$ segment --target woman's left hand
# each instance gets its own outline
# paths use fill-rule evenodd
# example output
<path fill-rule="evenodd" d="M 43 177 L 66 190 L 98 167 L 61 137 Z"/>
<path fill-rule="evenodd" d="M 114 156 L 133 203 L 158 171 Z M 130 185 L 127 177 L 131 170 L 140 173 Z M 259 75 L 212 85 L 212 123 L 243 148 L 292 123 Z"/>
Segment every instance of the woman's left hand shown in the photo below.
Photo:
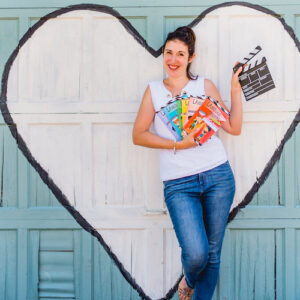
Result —
<path fill-rule="evenodd" d="M 241 93 L 241 89 L 242 89 L 240 84 L 238 76 L 239 76 L 239 75 L 242 71 L 243 67 L 240 67 L 234 74 L 234 72 L 232 73 L 231 88 L 231 93 L 237 94 Z M 236 62 L 236 64 L 234 65 L 236 65 L 240 62 Z"/>

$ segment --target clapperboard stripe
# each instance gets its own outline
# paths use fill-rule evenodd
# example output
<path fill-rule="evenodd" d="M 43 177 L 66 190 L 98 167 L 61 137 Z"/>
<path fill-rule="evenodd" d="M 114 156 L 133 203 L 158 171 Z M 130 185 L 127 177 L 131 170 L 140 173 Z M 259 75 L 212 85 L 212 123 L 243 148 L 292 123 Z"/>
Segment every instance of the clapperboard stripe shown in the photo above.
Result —
<path fill-rule="evenodd" d="M 252 99 L 276 87 L 275 85 L 267 65 L 267 60 L 264 56 L 259 63 L 258 59 L 253 65 L 250 64 L 246 66 L 240 74 L 239 78 L 245 98 L 247 101 Z M 260 46 L 258 46 L 254 49 L 257 50 L 249 53 L 249 56 L 244 58 L 243 63 L 247 60 L 248 62 L 252 58 L 259 52 L 262 50 Z"/>
<path fill-rule="evenodd" d="M 251 59 L 259 53 L 262 49 L 260 46 L 258 46 L 251 52 L 250 52 L 248 56 L 243 58 L 242 62 L 238 63 L 233 69 L 235 73 L 239 68 L 239 67 L 243 66 L 248 63 Z"/>

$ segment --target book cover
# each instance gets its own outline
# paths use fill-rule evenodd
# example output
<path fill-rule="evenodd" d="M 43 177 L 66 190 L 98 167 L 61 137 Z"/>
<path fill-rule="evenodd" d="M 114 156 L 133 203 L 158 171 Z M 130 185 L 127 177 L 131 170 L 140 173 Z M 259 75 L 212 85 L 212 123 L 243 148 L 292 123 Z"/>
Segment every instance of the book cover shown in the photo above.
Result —
<path fill-rule="evenodd" d="M 205 100 L 199 97 L 195 97 L 191 96 L 189 99 L 188 107 L 187 111 L 185 115 L 185 119 L 183 125 L 184 128 L 186 124 L 187 124 L 189 120 L 203 103 L 204 101 Z"/>
<path fill-rule="evenodd" d="M 205 121 L 202 121 L 199 125 L 199 129 L 194 136 L 194 138 L 196 142 L 199 146 L 203 145 L 215 132 L 210 126 L 209 127 Z"/>
<path fill-rule="evenodd" d="M 181 136 L 181 131 L 179 123 L 179 117 L 177 107 L 177 101 L 174 101 L 163 108 L 163 110 L 166 116 L 170 122 L 172 126 L 178 135 L 180 140 L 182 139 Z"/>
<path fill-rule="evenodd" d="M 214 100 L 209 98 L 210 101 L 205 102 L 203 105 L 205 105 L 207 109 L 209 109 L 211 112 L 208 116 L 204 118 L 204 121 L 216 132 L 228 118 L 230 114 L 229 113 L 229 112 L 222 107 L 218 102 Z"/>
<path fill-rule="evenodd" d="M 172 126 L 172 125 L 170 121 L 167 117 L 163 109 L 161 109 L 161 110 L 157 112 L 157 114 L 158 116 L 167 127 L 170 132 L 171 132 L 174 137 L 175 137 L 176 141 L 180 141 L 181 139 L 181 138 L 176 131 Z"/>
<path fill-rule="evenodd" d="M 191 132 L 193 130 L 199 128 L 203 126 L 203 119 L 208 116 L 211 112 L 211 111 L 207 105 L 207 102 L 212 102 L 207 98 L 198 108 L 193 115 L 184 126 L 184 130 L 182 134 L 184 136 L 185 136 Z M 197 103 L 196 104 L 197 106 L 199 102 L 193 101 Z"/>
<path fill-rule="evenodd" d="M 182 110 L 181 117 L 182 129 L 184 125 L 185 124 L 185 120 L 188 109 L 188 105 L 189 105 L 190 98 L 183 98 L 181 101 Z"/>
<path fill-rule="evenodd" d="M 183 128 L 182 119 L 182 98 L 180 97 L 179 96 L 176 100 L 177 104 L 177 108 L 179 120 L 179 126 L 181 132 Z"/>
<path fill-rule="evenodd" d="M 203 103 L 197 110 L 194 115 L 190 118 L 189 122 L 184 126 L 184 132 L 182 136 L 189 134 L 194 128 L 198 129 L 194 136 L 195 141 L 200 145 L 204 143 L 217 131 L 228 118 L 230 114 L 216 101 L 208 97 Z"/>

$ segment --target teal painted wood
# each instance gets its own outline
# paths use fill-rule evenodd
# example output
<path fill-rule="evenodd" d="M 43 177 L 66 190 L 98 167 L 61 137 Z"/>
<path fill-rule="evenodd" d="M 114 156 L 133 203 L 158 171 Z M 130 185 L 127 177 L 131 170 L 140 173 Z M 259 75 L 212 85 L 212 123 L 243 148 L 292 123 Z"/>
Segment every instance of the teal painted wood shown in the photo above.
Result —
<path fill-rule="evenodd" d="M 128 283 L 123 276 L 120 276 L 120 273 L 115 264 L 113 263 L 108 255 L 95 239 L 93 242 L 94 257 L 93 270 L 93 284 L 94 288 L 93 291 L 94 299 L 98 299 L 102 300 L 107 299 L 131 299 L 135 300 L 140 298 L 137 293 Z"/>
<path fill-rule="evenodd" d="M 283 245 L 284 234 L 284 230 L 277 230 L 279 229 L 275 230 L 275 249 L 276 269 L 274 270 L 276 275 L 274 285 L 275 285 L 276 299 L 285 299 L 284 286 L 284 260 L 285 262 L 284 255 L 284 251 L 285 249 Z"/>
<path fill-rule="evenodd" d="M 0 213 L 0 299 L 40 299 L 80 299 L 84 300 L 95 299 L 141 299 L 127 282 L 95 238 L 83 230 L 61 206 L 18 149 L 1 116 L 0 145 L 0 176 L 3 187 L 1 196 L 2 206 Z M 300 159 L 298 154 L 300 147 L 300 131 L 299 125 L 291 140 L 286 144 L 281 158 L 249 207 L 245 208 L 227 228 L 223 246 L 220 276 L 214 299 L 250 299 L 276 299 L 287 299 L 300 299 L 300 210 Z M 220 1 L 185 1 L 184 6 L 181 1 L 165 1 L 162 8 L 160 1 L 96 1 L 95 3 L 113 6 L 130 21 L 154 48 L 160 47 L 168 31 L 191 22 L 194 17 L 210 5 L 221 3 Z M 54 0 L 50 3 L 42 0 L 32 0 L 22 3 L 15 0 L 1 2 L 0 17 L 0 70 L 2 74 L 4 64 L 22 36 L 39 18 L 59 7 L 83 2 Z M 255 3 L 265 5 L 283 15 L 288 23 L 294 28 L 300 38 L 300 6 L 299 1 L 264 0 Z M 172 299 L 178 299 L 177 294 Z"/>
<path fill-rule="evenodd" d="M 20 228 L 17 232 L 17 240 L 19 245 L 22 245 L 22 247 L 17 247 L 17 263 L 18 261 L 17 267 L 18 265 L 17 272 L 17 299 L 19 300 L 24 298 L 24 295 L 27 295 L 27 289 L 28 285 L 26 284 L 28 280 L 28 268 L 27 270 L 28 264 L 27 266 L 28 260 L 28 230 L 25 228 Z"/>
<path fill-rule="evenodd" d="M 8 2 L 2 2 L 0 7 L 7 8 L 23 8 L 46 7 L 52 7 L 56 8 L 58 7 L 79 4 L 87 4 L 92 3 L 88 0 L 75 0 L 71 1 L 63 0 L 65 1 L 55 0 L 49 2 L 45 0 L 30 0 L 23 3 L 17 0 L 13 0 Z M 116 7 L 140 7 L 144 8 L 151 7 L 158 7 L 162 6 L 161 1 L 157 0 L 153 0 L 150 2 L 146 0 L 127 0 L 125 4 L 124 1 L 120 0 L 94 0 L 93 3 L 111 6 Z M 183 3 L 179 0 L 168 0 L 163 2 L 163 6 L 169 6 L 173 7 L 176 6 L 180 7 L 193 6 L 210 6 L 219 4 L 223 2 L 218 0 L 210 0 L 200 1 L 188 0 Z M 248 1 L 243 0 L 239 2 L 248 2 L 268 6 L 281 6 L 284 4 L 287 6 L 298 6 L 299 4 L 298 0 L 289 0 L 283 3 L 283 0 L 268 0 Z"/>
<path fill-rule="evenodd" d="M 1 146 L 0 153 L 1 161 L 0 165 L 1 171 L 0 176 L 1 184 L 0 189 L 1 187 L 0 198 L 0 207 L 16 207 L 18 202 L 17 195 L 17 178 L 18 174 L 17 167 L 17 148 L 16 144 L 12 138 L 7 125 L 2 125 L 0 128 L 0 132 Z"/>
<path fill-rule="evenodd" d="M 295 133 L 294 136 L 295 141 L 295 145 L 294 149 L 295 153 L 298 153 L 298 155 L 295 155 L 295 190 L 296 196 L 295 194 L 296 199 L 296 203 L 295 203 L 299 208 L 300 204 L 300 163 L 299 151 L 300 147 L 300 134 L 299 125 L 298 128 Z M 299 37 L 300 35 L 300 29 L 299 31 Z"/>
<path fill-rule="evenodd" d="M 0 271 L 1 269 L 0 276 L 0 299 L 16 299 L 17 294 L 16 293 L 16 289 L 17 275 L 16 271 L 17 267 L 16 261 L 17 263 L 17 235 L 15 230 L 0 230 Z"/>
<path fill-rule="evenodd" d="M 39 273 L 39 250 L 40 232 L 37 230 L 32 230 L 29 232 L 28 251 L 28 274 L 29 272 L 28 281 L 28 286 L 27 291 L 28 299 L 38 299 L 38 295 Z"/>
<path fill-rule="evenodd" d="M 295 293 L 296 297 L 296 300 L 299 300 L 300 298 L 300 229 L 297 229 L 296 232 L 296 237 L 295 241 L 296 241 L 295 245 L 296 245 L 295 251 L 296 255 L 296 260 L 295 269 L 296 267 L 295 274 L 295 281 L 296 289 Z"/>

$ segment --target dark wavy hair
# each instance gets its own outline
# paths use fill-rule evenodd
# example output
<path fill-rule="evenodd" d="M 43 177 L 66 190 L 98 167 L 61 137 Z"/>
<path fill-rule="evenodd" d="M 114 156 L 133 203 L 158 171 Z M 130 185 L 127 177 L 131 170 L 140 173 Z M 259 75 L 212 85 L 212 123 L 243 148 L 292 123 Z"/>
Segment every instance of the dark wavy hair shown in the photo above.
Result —
<path fill-rule="evenodd" d="M 179 40 L 186 44 L 188 48 L 189 58 L 195 53 L 195 45 L 196 37 L 194 31 L 190 28 L 186 26 L 185 26 L 177 28 L 175 31 L 169 33 L 162 48 L 163 53 L 167 42 L 173 40 Z M 189 79 L 193 80 L 197 79 L 198 76 L 193 75 L 190 71 L 190 67 L 191 63 L 188 63 L 187 69 L 186 70 L 186 74 Z"/>

